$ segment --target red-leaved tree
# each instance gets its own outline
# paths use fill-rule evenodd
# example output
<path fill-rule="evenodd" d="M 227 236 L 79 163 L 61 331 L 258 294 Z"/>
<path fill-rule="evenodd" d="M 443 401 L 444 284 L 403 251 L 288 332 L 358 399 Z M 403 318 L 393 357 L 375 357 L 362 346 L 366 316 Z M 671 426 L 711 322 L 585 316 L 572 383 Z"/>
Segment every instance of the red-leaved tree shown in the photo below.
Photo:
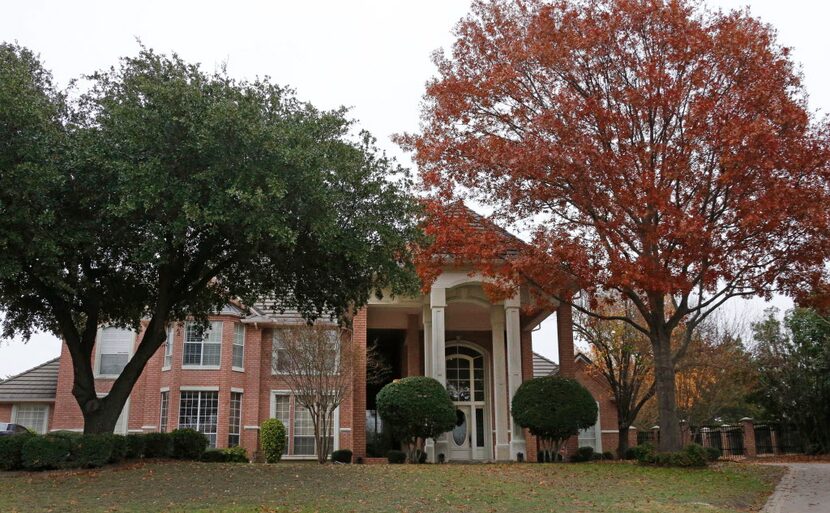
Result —
<path fill-rule="evenodd" d="M 680 443 L 675 400 L 675 360 L 684 352 L 695 327 L 731 297 L 768 294 L 822 268 L 828 225 L 828 126 L 809 112 L 799 72 L 787 49 L 777 44 L 775 30 L 744 11 L 713 12 L 687 0 L 496 1 L 475 3 L 471 14 L 458 24 L 451 54 L 436 53 L 437 77 L 428 84 L 420 134 L 401 135 L 398 142 L 413 152 L 426 186 L 439 194 L 428 210 L 435 224 L 430 229 L 436 243 L 421 254 L 422 274 L 428 279 L 451 255 L 506 283 L 529 279 L 549 295 L 583 312 L 625 321 L 648 337 L 653 349 L 662 450 L 678 450 Z M 460 196 L 468 196 L 493 208 L 493 220 L 511 226 L 532 226 L 532 244 L 502 249 L 497 236 L 482 237 L 461 227 L 470 220 L 464 209 L 445 207 Z M 590 298 L 619 294 L 635 306 L 637 315 L 603 316 L 595 301 L 575 301 L 575 290 Z M 672 336 L 683 342 L 671 347 Z"/>

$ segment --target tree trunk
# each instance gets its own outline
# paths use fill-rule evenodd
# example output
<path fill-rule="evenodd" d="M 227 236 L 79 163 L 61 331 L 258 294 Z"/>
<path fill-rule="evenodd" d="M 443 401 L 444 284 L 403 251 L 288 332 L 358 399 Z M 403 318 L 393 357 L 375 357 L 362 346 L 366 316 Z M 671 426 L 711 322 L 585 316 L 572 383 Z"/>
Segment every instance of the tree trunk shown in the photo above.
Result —
<path fill-rule="evenodd" d="M 664 332 L 652 337 L 652 342 L 654 353 L 655 379 L 655 387 L 657 399 L 660 433 L 659 450 L 664 452 L 681 450 L 682 446 L 676 404 L 675 374 L 669 335 Z"/>
<path fill-rule="evenodd" d="M 628 426 L 619 425 L 618 428 L 618 455 L 617 453 L 619 459 L 624 459 L 627 451 L 629 447 L 629 433 L 630 427 Z"/>

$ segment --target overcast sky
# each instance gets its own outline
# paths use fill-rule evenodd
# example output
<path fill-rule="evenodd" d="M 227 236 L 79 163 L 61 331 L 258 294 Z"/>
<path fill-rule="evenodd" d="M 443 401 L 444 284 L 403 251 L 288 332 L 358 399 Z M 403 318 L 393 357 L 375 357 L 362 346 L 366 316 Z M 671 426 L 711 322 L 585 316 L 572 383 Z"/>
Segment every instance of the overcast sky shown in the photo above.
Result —
<path fill-rule="evenodd" d="M 226 62 L 229 73 L 239 79 L 267 75 L 278 83 L 294 86 L 299 96 L 321 108 L 352 107 L 352 117 L 378 138 L 380 146 L 407 164 L 408 160 L 390 140 L 391 134 L 418 129 L 419 103 L 427 80 L 435 73 L 429 54 L 452 43 L 451 28 L 468 10 L 469 2 L 460 0 L 297 1 L 225 2 L 144 1 L 140 2 L 44 1 L 6 2 L 0 22 L 0 39 L 19 43 L 37 52 L 62 86 L 74 77 L 114 65 L 119 57 L 138 53 L 137 39 L 158 51 L 179 53 L 184 59 L 201 63 L 209 71 Z M 793 58 L 803 65 L 806 86 L 811 95 L 811 107 L 830 113 L 830 37 L 826 26 L 830 5 L 816 0 L 719 0 L 708 0 L 708 6 L 728 8 L 749 5 L 753 13 L 778 28 L 781 43 L 794 48 Z M 20 372 L 60 354 L 60 343 L 52 335 L 38 334 L 25 345 L 21 340 L 0 341 L 0 377 Z M 549 320 L 535 336 L 535 350 L 555 358 L 555 324 Z M 759 300 L 733 304 L 729 311 L 759 315 L 765 303 Z M 791 303 L 779 297 L 774 304 L 786 309 Z"/>

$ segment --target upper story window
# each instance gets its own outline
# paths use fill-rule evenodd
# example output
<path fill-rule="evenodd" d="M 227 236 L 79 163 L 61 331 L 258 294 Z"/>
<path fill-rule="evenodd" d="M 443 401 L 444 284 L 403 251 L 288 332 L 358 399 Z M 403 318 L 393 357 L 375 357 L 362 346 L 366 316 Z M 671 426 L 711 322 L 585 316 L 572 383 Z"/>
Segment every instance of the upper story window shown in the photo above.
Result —
<path fill-rule="evenodd" d="M 96 353 L 96 376 L 118 377 L 128 363 L 134 342 L 134 335 L 133 331 L 112 327 L 101 328 Z"/>
<path fill-rule="evenodd" d="M 186 323 L 183 359 L 183 367 L 198 367 L 219 368 L 221 359 L 221 343 L 223 324 L 221 321 L 212 321 L 208 329 L 204 329 L 199 324 L 192 322 Z"/>
<path fill-rule="evenodd" d="M 244 366 L 244 354 L 245 332 L 245 326 L 238 322 L 235 326 L 232 359 L 232 367 L 237 370 L 243 370 Z"/>
<path fill-rule="evenodd" d="M 284 373 L 288 371 L 288 355 L 284 342 L 286 334 L 284 329 L 275 329 L 273 332 L 273 339 L 272 344 L 273 352 L 272 373 Z"/>
<path fill-rule="evenodd" d="M 294 356 L 298 361 L 294 362 L 296 368 L 309 369 L 318 369 L 325 368 L 325 372 L 337 372 L 340 355 L 340 340 L 338 331 L 334 329 L 327 329 L 323 331 L 325 339 L 296 339 L 297 347 L 304 348 L 294 352 Z M 294 336 L 290 328 L 274 329 L 272 344 L 272 374 L 283 374 L 291 371 L 289 350 L 286 349 L 287 337 Z M 313 331 L 308 336 L 316 336 Z"/>
<path fill-rule="evenodd" d="M 174 338 L 174 330 L 172 326 L 169 326 L 167 332 L 167 337 L 163 345 L 164 349 L 162 370 L 169 370 L 172 366 Z"/>

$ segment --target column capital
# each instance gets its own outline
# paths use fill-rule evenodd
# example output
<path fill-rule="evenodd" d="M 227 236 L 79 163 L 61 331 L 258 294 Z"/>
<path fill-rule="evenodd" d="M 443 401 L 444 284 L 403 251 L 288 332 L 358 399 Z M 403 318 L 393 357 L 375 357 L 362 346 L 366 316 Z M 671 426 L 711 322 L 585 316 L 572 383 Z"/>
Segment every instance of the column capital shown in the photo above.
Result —
<path fill-rule="evenodd" d="M 491 320 L 491 327 L 495 327 L 499 326 L 503 329 L 506 321 L 505 310 L 497 305 L 493 305 L 491 309 L 490 322 Z"/>
<path fill-rule="evenodd" d="M 507 309 L 520 308 L 521 304 L 520 298 L 518 292 L 512 297 L 504 300 L 504 307 L 507 311 Z"/>
<path fill-rule="evenodd" d="M 441 287 L 433 287 L 430 291 L 430 308 L 442 308 L 446 307 L 446 289 Z"/>

